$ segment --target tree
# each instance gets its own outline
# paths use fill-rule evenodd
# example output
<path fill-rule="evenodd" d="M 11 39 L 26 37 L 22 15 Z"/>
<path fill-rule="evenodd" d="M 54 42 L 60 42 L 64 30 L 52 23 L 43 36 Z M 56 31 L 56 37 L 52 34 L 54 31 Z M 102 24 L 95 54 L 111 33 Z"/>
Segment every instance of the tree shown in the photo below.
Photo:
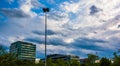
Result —
<path fill-rule="evenodd" d="M 55 65 L 58 66 L 70 66 L 70 65 L 69 61 L 61 59 L 56 59 L 58 60 L 54 61 Z"/>
<path fill-rule="evenodd" d="M 37 64 L 34 63 L 34 62 L 26 60 L 17 60 L 17 56 L 14 56 L 17 54 L 7 52 L 3 47 L 4 46 L 0 46 L 0 66 L 37 66 Z M 40 66 L 42 66 L 41 64 Z M 40 65 L 38 65 L 38 66 L 39 66 Z M 43 64 L 43 66 L 44 66 L 44 65 Z"/>
<path fill-rule="evenodd" d="M 110 66 L 111 65 L 111 61 L 108 59 L 103 57 L 100 61 L 100 66 Z"/>
<path fill-rule="evenodd" d="M 15 56 L 13 55 L 15 54 L 9 53 L 2 47 L 4 46 L 0 46 L 0 66 L 9 66 L 9 65 L 13 66 L 13 65 L 16 60 Z"/>
<path fill-rule="evenodd" d="M 92 54 L 88 54 L 88 58 L 87 62 L 90 63 L 95 63 L 95 60 L 98 60 L 100 58 L 96 55 Z"/>
<path fill-rule="evenodd" d="M 81 63 L 76 60 L 71 60 L 71 65 L 69 66 L 82 66 L 79 64 Z"/>
<path fill-rule="evenodd" d="M 86 66 L 96 66 L 95 61 L 96 60 L 98 60 L 100 58 L 96 55 L 92 54 L 88 54 L 88 57 Z"/>
<path fill-rule="evenodd" d="M 2 45 L 0 45 L 0 56 L 5 54 L 6 52 Z"/>
<path fill-rule="evenodd" d="M 54 64 L 52 59 L 50 58 L 48 58 L 47 61 L 47 66 L 55 66 L 55 64 Z"/>
<path fill-rule="evenodd" d="M 118 55 L 117 54 L 115 51 L 114 56 L 114 60 L 113 65 L 116 66 L 120 66 L 120 56 Z"/>
<path fill-rule="evenodd" d="M 44 66 L 44 63 L 41 59 L 37 65 L 40 66 Z"/>

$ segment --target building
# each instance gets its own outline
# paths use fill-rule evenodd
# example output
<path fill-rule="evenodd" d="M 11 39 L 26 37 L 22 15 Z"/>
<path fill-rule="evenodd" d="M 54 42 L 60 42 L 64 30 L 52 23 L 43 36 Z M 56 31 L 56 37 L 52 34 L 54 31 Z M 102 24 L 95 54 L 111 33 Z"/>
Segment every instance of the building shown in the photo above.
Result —
<path fill-rule="evenodd" d="M 37 59 L 36 57 L 35 62 L 37 65 L 40 61 L 40 59 L 38 58 Z"/>
<path fill-rule="evenodd" d="M 100 60 L 95 60 L 95 63 L 100 63 Z"/>
<path fill-rule="evenodd" d="M 66 61 L 75 60 L 79 61 L 79 56 L 72 55 L 68 55 L 58 54 L 50 54 L 52 55 L 47 55 L 47 58 L 50 58 L 54 60 L 61 59 Z"/>
<path fill-rule="evenodd" d="M 31 43 L 24 42 L 20 41 L 19 41 L 12 43 L 10 47 L 10 53 L 14 53 L 18 60 L 24 60 L 35 61 L 36 55 L 36 45 L 35 45 Z"/>
<path fill-rule="evenodd" d="M 86 64 L 88 62 L 88 58 L 82 58 L 84 59 L 80 59 L 80 63 L 82 64 Z M 95 63 L 100 63 L 100 60 L 95 60 Z"/>
<path fill-rule="evenodd" d="M 84 59 L 80 59 L 80 63 L 83 64 L 87 63 L 87 60 L 89 59 L 85 58 Z"/>

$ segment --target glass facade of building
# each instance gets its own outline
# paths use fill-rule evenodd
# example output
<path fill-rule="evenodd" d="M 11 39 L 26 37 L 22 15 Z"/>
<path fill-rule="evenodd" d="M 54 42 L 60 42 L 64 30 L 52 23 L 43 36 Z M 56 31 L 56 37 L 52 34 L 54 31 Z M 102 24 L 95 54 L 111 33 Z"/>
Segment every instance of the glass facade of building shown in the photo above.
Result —
<path fill-rule="evenodd" d="M 10 47 L 10 53 L 14 53 L 17 58 L 17 59 L 22 60 L 26 60 L 35 61 L 36 55 L 36 45 L 35 45 L 31 43 L 30 43 L 19 41 L 12 43 Z"/>
<path fill-rule="evenodd" d="M 80 61 L 78 60 L 80 60 L 79 56 L 72 55 L 68 55 L 58 54 L 50 54 L 52 55 L 48 55 L 47 58 L 50 58 L 54 60 L 58 59 L 62 59 L 67 61 L 74 60 Z"/>

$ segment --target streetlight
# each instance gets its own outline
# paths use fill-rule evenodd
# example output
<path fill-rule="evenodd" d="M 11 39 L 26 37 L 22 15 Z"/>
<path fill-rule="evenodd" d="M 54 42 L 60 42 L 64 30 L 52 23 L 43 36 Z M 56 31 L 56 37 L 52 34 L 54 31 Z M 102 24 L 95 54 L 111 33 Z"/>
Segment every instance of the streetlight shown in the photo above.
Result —
<path fill-rule="evenodd" d="M 46 55 L 47 49 L 47 45 L 46 47 L 47 43 L 47 12 L 49 12 L 49 8 L 43 8 L 43 12 L 45 13 L 45 66 L 47 66 L 47 53 Z"/>

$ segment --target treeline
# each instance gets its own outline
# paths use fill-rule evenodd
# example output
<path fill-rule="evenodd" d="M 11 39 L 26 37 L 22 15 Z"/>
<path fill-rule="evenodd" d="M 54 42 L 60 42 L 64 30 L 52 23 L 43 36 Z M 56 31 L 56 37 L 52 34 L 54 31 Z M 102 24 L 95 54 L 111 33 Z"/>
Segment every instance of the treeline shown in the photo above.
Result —
<path fill-rule="evenodd" d="M 113 57 L 112 60 L 105 57 L 101 58 L 100 58 L 96 55 L 92 54 L 88 54 L 88 57 L 86 62 L 82 63 L 79 62 L 75 60 L 66 61 L 61 59 L 54 60 L 50 59 L 47 59 L 47 66 L 120 66 L 120 55 L 116 53 L 112 54 L 114 55 L 114 59 Z M 15 54 L 11 54 L 4 50 L 2 46 L 0 46 L 0 66 L 44 66 L 44 62 L 40 60 L 39 63 L 36 64 L 36 63 L 30 61 L 24 60 L 17 60 L 15 56 L 13 55 Z M 101 60 L 98 62 L 94 62 L 97 60 Z"/>
<path fill-rule="evenodd" d="M 100 58 L 96 55 L 92 54 L 88 54 L 88 58 L 87 61 L 83 64 L 80 65 L 83 66 L 120 66 L 120 56 L 118 55 L 116 54 L 118 53 L 114 53 L 114 58 L 110 59 L 105 57 Z M 97 60 L 99 61 L 96 61 Z"/>

